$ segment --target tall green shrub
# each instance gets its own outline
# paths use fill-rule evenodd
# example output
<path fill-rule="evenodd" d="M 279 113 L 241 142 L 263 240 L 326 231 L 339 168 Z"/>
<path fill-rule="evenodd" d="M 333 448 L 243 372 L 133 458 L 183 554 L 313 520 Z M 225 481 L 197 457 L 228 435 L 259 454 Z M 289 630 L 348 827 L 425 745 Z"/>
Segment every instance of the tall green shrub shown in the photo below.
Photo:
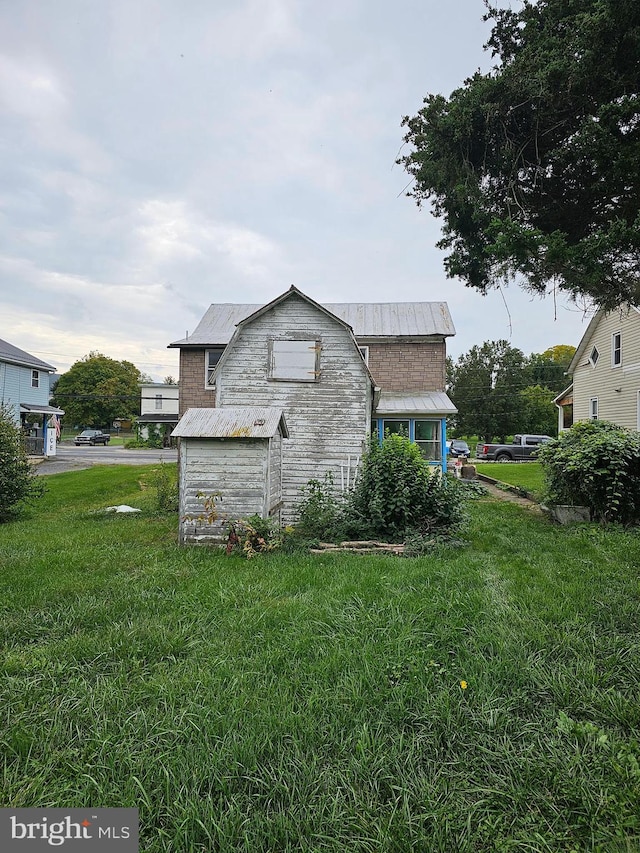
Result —
<path fill-rule="evenodd" d="M 0 404 L 0 523 L 8 522 L 18 516 L 26 503 L 40 496 L 44 490 L 44 485 L 41 479 L 36 476 L 28 460 L 22 439 L 20 428 L 16 423 L 9 407 L 5 404 Z"/>
<path fill-rule="evenodd" d="M 385 437 L 381 444 L 375 439 L 370 443 L 367 453 L 363 456 L 355 486 L 348 499 L 347 514 L 347 525 L 353 535 L 403 541 L 406 536 L 413 533 L 449 532 L 459 526 L 463 518 L 464 493 L 456 480 L 433 469 L 422 456 L 417 445 L 400 435 L 392 434 Z"/>
<path fill-rule="evenodd" d="M 577 423 L 556 440 L 541 448 L 537 456 L 544 470 L 548 502 L 555 505 L 580 505 L 589 507 L 593 519 L 606 522 L 635 523 L 640 522 L 640 432 L 627 430 L 607 421 L 588 421 Z"/>

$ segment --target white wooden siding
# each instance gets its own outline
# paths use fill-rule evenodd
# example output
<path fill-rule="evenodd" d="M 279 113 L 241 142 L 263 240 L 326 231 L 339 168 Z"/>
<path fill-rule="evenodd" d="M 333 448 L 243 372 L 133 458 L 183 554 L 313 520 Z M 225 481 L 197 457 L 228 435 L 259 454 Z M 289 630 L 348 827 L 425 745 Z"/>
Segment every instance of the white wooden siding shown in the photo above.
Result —
<path fill-rule="evenodd" d="M 371 427 L 371 385 L 366 369 L 353 338 L 347 328 L 296 295 L 292 296 L 242 328 L 217 375 L 217 405 L 222 407 L 243 405 L 272 406 L 283 410 L 291 436 L 282 443 L 283 485 L 283 522 L 293 521 L 293 508 L 300 498 L 300 490 L 311 479 L 322 479 L 329 470 L 339 485 L 341 466 L 361 454 Z M 318 380 L 314 382 L 289 382 L 268 379 L 268 339 L 288 334 L 301 335 L 321 342 Z"/>
<path fill-rule="evenodd" d="M 183 439 L 180 443 L 180 542 L 198 543 L 219 540 L 222 534 L 224 518 L 234 519 L 255 514 L 265 516 L 267 511 L 268 464 L 269 440 L 247 440 Z M 204 502 L 199 493 L 208 496 L 220 492 L 222 500 L 216 501 L 216 508 L 220 517 L 214 524 L 196 523 L 195 519 L 204 513 Z"/>
<path fill-rule="evenodd" d="M 621 426 L 633 429 L 638 429 L 638 392 L 640 388 L 640 314 L 634 309 L 625 309 L 604 315 L 593 331 L 578 365 L 573 372 L 574 420 L 588 420 L 590 416 L 590 400 L 598 397 L 598 418 L 615 422 Z M 621 332 L 622 365 L 613 367 L 612 337 L 615 332 Z M 600 354 L 595 367 L 588 361 L 594 345 Z"/>

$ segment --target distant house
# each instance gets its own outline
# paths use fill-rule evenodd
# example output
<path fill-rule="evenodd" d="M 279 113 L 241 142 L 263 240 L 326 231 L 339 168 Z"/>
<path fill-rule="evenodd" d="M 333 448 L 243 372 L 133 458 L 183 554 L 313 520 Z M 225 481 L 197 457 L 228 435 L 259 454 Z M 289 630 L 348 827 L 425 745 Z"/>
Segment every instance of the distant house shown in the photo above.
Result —
<path fill-rule="evenodd" d="M 592 419 L 603 419 L 631 429 L 640 429 L 640 308 L 625 306 L 612 312 L 598 311 L 591 320 L 579 344 L 568 370 L 573 382 L 555 401 L 559 409 L 559 429 L 568 427 L 565 414 L 568 406 L 572 404 L 573 421 L 582 421 Z"/>
<path fill-rule="evenodd" d="M 347 487 L 353 480 L 359 459 L 372 430 L 405 433 L 434 465 L 445 466 L 446 417 L 457 411 L 445 393 L 446 338 L 455 332 L 445 303 L 368 303 L 319 304 L 294 287 L 266 305 L 212 304 L 192 335 L 169 346 L 180 348 L 180 415 L 195 409 L 262 407 L 282 412 L 290 436 L 282 445 L 282 497 L 283 519 L 290 519 L 292 509 L 307 481 L 330 474 L 337 485 Z"/>
<path fill-rule="evenodd" d="M 179 386 L 175 384 L 159 383 L 141 383 L 141 400 L 140 407 L 141 413 L 137 420 L 138 436 L 146 442 L 152 436 L 161 441 L 163 446 L 168 446 L 171 442 L 170 436 L 179 419 Z"/>
<path fill-rule="evenodd" d="M 55 373 L 56 368 L 4 340 L 0 339 L 0 402 L 9 408 L 15 420 L 23 429 L 27 451 L 33 455 L 43 455 L 45 448 L 44 444 L 46 423 L 54 415 L 61 417 L 64 411 L 49 404 L 51 379 Z"/>

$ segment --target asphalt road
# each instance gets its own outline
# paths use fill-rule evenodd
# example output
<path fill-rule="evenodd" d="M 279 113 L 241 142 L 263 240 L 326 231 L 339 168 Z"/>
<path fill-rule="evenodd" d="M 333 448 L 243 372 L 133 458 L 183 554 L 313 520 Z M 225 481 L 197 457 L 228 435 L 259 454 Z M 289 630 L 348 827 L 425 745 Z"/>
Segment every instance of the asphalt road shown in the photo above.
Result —
<path fill-rule="evenodd" d="M 61 444 L 56 448 L 56 456 L 45 458 L 36 465 L 36 472 L 40 475 L 46 475 L 88 468 L 94 465 L 115 464 L 126 464 L 135 465 L 156 464 L 160 461 L 169 462 L 177 462 L 177 452 L 176 448 L 150 449 L 126 449 L 122 446 L 93 446 L 79 447 Z"/>

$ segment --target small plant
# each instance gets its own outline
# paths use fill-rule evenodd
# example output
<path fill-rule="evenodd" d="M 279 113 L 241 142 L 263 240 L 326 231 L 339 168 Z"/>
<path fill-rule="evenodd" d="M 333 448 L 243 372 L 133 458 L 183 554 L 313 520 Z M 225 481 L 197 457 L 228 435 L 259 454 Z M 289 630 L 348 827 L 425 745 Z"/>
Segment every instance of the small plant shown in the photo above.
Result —
<path fill-rule="evenodd" d="M 174 466 L 169 466 L 161 461 L 159 467 L 156 472 L 153 481 L 156 493 L 156 505 L 158 510 L 164 512 L 174 512 L 178 511 L 179 505 L 179 498 L 177 476 Z"/>
<path fill-rule="evenodd" d="M 265 553 L 281 547 L 285 533 L 275 521 L 270 519 L 265 519 L 258 515 L 254 515 L 244 519 L 240 519 L 226 522 L 225 526 L 228 532 L 228 537 L 226 550 L 227 554 L 238 553 L 250 559 L 260 553 Z"/>
<path fill-rule="evenodd" d="M 42 495 L 45 490 L 43 481 L 36 475 L 29 462 L 22 439 L 20 428 L 13 418 L 11 409 L 5 404 L 0 404 L 0 523 L 7 522 L 17 517 L 25 506 Z"/>
<path fill-rule="evenodd" d="M 301 489 L 302 497 L 296 508 L 297 521 L 296 526 L 296 535 L 310 539 L 324 539 L 332 541 L 342 535 L 344 524 L 344 517 L 345 503 L 343 497 L 336 492 L 332 472 L 327 472 L 322 480 L 312 479 Z"/>

